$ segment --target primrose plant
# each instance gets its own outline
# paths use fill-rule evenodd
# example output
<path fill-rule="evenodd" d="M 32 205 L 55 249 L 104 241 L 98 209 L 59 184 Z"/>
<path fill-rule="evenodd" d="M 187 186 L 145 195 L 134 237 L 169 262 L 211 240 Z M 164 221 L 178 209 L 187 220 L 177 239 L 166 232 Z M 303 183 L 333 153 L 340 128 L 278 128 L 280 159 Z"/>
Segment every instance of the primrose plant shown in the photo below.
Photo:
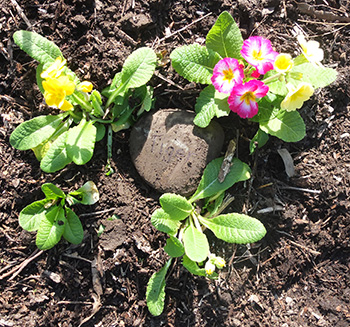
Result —
<path fill-rule="evenodd" d="M 107 132 L 107 152 L 108 172 L 111 172 L 109 162 L 112 155 L 112 131 L 116 132 L 129 127 L 133 122 L 133 114 L 137 116 L 143 112 L 151 110 L 153 99 L 153 89 L 145 84 L 152 78 L 156 65 L 157 57 L 152 49 L 145 47 L 137 49 L 126 59 L 121 72 L 116 74 L 111 84 L 100 93 L 89 81 L 80 81 L 74 72 L 67 67 L 67 63 L 58 47 L 52 42 L 36 33 L 22 30 L 14 33 L 14 42 L 29 55 L 39 62 L 36 74 L 37 83 L 47 105 L 61 110 L 62 112 L 56 115 L 44 115 L 36 117 L 19 125 L 11 135 L 10 142 L 13 147 L 20 150 L 33 150 L 40 163 L 41 170 L 49 173 L 56 172 L 72 162 L 78 165 L 82 165 L 88 162 L 93 154 L 95 143 L 101 140 Z"/>
<path fill-rule="evenodd" d="M 201 91 L 195 106 L 196 116 L 193 122 L 200 127 L 206 127 L 214 116 L 218 117 L 227 116 L 232 110 L 242 118 L 247 118 L 259 124 L 259 128 L 250 145 L 251 153 L 255 150 L 257 144 L 259 148 L 268 141 L 268 134 L 275 136 L 287 142 L 295 142 L 301 140 L 305 135 L 305 124 L 298 111 L 313 94 L 315 89 L 327 86 L 335 80 L 337 75 L 335 70 L 322 66 L 323 52 L 317 41 L 306 41 L 303 35 L 299 34 L 298 39 L 300 46 L 300 55 L 293 59 L 291 55 L 286 53 L 278 53 L 273 50 L 270 40 L 257 36 L 252 36 L 244 41 L 237 25 L 231 15 L 227 12 L 222 12 L 206 37 L 205 47 L 198 44 L 182 46 L 174 50 L 170 55 L 174 69 L 185 78 L 191 81 L 209 85 Z"/>
<path fill-rule="evenodd" d="M 246 180 L 250 178 L 250 170 L 248 166 L 237 158 L 233 159 L 231 169 L 223 181 L 219 181 L 219 175 L 224 158 L 217 158 L 209 163 L 205 169 L 199 185 L 195 193 L 188 198 L 175 194 L 169 193 L 163 194 L 160 198 L 161 207 L 152 214 L 151 221 L 155 228 L 168 234 L 169 238 L 164 249 L 170 258 L 161 270 L 153 274 L 148 283 L 146 295 L 147 303 L 150 313 L 156 316 L 160 315 L 164 309 L 166 275 L 173 259 L 182 257 L 182 264 L 190 273 L 201 276 L 205 276 L 212 279 L 218 276 L 215 270 L 225 267 L 225 260 L 211 252 L 205 229 L 209 229 L 216 237 L 230 243 L 244 244 L 256 242 L 263 238 L 266 233 L 264 226 L 260 221 L 247 215 L 238 213 L 220 214 L 225 204 L 225 191 L 237 182 Z"/>
<path fill-rule="evenodd" d="M 66 194 L 58 187 L 51 183 L 45 183 L 40 187 L 45 195 L 45 199 L 33 202 L 21 211 L 19 217 L 19 223 L 22 228 L 30 232 L 37 231 L 36 242 L 37 247 L 42 250 L 46 250 L 51 248 L 59 242 L 62 236 L 69 242 L 73 244 L 78 244 L 82 242 L 84 234 L 82 225 L 77 215 L 68 207 L 76 204 L 91 205 L 96 203 L 99 199 L 99 194 L 95 184 L 91 180 L 77 190 Z"/>

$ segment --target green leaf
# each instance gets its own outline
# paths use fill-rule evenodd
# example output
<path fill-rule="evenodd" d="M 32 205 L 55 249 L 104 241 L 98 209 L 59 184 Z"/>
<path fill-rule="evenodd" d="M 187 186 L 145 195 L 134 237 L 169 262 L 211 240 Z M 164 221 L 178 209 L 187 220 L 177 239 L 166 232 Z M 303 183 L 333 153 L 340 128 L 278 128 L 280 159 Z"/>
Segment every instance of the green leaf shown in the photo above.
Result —
<path fill-rule="evenodd" d="M 121 82 L 125 87 L 130 88 L 134 88 L 139 87 L 147 83 L 151 78 L 155 70 L 157 59 L 155 52 L 151 49 L 146 47 L 142 47 L 133 52 L 125 61 L 121 73 Z"/>
<path fill-rule="evenodd" d="M 96 123 L 94 124 L 96 128 L 96 142 L 98 142 L 102 140 L 105 135 L 106 131 L 105 124 L 100 123 Z"/>
<path fill-rule="evenodd" d="M 164 249 L 167 254 L 172 257 L 181 257 L 184 253 L 184 247 L 180 240 L 178 238 L 171 236 L 167 239 Z"/>
<path fill-rule="evenodd" d="M 43 64 L 55 61 L 57 57 L 64 58 L 59 48 L 55 44 L 44 37 L 34 32 L 21 30 L 14 33 L 13 37 L 16 44 L 24 51 L 34 59 L 38 61 L 39 63 Z"/>
<path fill-rule="evenodd" d="M 194 120 L 194 124 L 202 128 L 207 127 L 214 116 L 219 118 L 225 116 L 229 116 L 230 110 L 227 100 L 229 95 L 216 91 L 213 85 L 209 85 L 201 91 L 199 96 L 196 101 L 195 110 L 197 114 Z"/>
<path fill-rule="evenodd" d="M 210 197 L 218 193 L 226 190 L 236 183 L 242 181 L 246 180 L 250 178 L 250 167 L 236 158 L 233 159 L 231 168 L 224 181 L 221 184 L 218 179 L 218 175 L 223 161 L 222 157 L 213 160 L 208 164 L 203 173 L 202 178 L 198 187 L 196 191 L 188 201 L 193 202 L 203 198 Z"/>
<path fill-rule="evenodd" d="M 262 239 L 266 235 L 266 230 L 263 224 L 258 220 L 249 216 L 243 214 L 233 213 L 222 215 L 209 219 L 203 217 L 199 217 L 201 223 L 211 230 L 215 235 L 216 237 L 225 241 L 231 243 L 243 244 L 256 242 Z"/>
<path fill-rule="evenodd" d="M 27 206 L 20 212 L 19 217 L 19 223 L 22 228 L 30 232 L 38 230 L 42 219 L 45 215 L 48 210 L 47 206 L 51 201 L 47 199 L 42 199 L 44 200 L 36 201 Z"/>
<path fill-rule="evenodd" d="M 148 309 L 153 316 L 158 316 L 162 313 L 164 308 L 165 292 L 165 280 L 166 274 L 171 264 L 172 259 L 169 259 L 163 268 L 162 268 L 157 272 L 153 274 L 149 281 L 147 285 L 146 296 L 147 305 Z"/>
<path fill-rule="evenodd" d="M 241 59 L 242 57 L 240 52 L 242 48 L 243 43 L 243 39 L 240 31 L 238 26 L 232 17 L 227 11 L 221 13 L 214 25 L 210 30 L 207 35 L 206 40 L 206 47 L 210 49 L 219 53 L 222 58 L 230 57 L 232 58 Z"/>
<path fill-rule="evenodd" d="M 44 172 L 48 173 L 52 173 L 57 171 L 63 168 L 68 164 L 73 161 L 68 157 L 67 153 L 66 144 L 66 139 L 69 131 L 66 131 L 57 138 L 51 145 L 45 154 L 40 163 L 40 167 Z"/>
<path fill-rule="evenodd" d="M 41 220 L 36 239 L 36 243 L 37 247 L 41 250 L 46 250 L 51 248 L 59 242 L 63 234 L 65 228 L 66 220 L 64 209 L 60 206 L 55 206 L 44 215 Z"/>
<path fill-rule="evenodd" d="M 70 205 L 74 204 L 79 203 L 86 205 L 92 205 L 96 203 L 99 199 L 99 193 L 97 188 L 94 182 L 90 181 L 88 181 L 81 187 L 77 190 L 69 193 L 69 197 L 74 197 L 74 200 L 70 199 L 67 201 L 69 202 L 71 201 Z"/>
<path fill-rule="evenodd" d="M 257 149 L 255 148 L 260 148 L 264 146 L 267 142 L 269 138 L 268 134 L 267 134 L 259 128 L 257 132 L 250 142 L 249 148 L 250 150 L 250 154 L 255 153 L 253 152 Z"/>
<path fill-rule="evenodd" d="M 78 165 L 82 165 L 87 163 L 91 158 L 93 154 L 96 138 L 96 128 L 93 124 L 93 121 L 87 121 L 83 119 L 78 125 L 72 128 L 68 131 L 68 135 L 66 141 L 66 145 L 67 153 L 68 157 L 72 159 L 72 161 Z"/>
<path fill-rule="evenodd" d="M 161 196 L 159 200 L 161 205 L 164 210 L 170 217 L 170 219 L 175 220 L 182 220 L 189 216 L 190 212 L 191 213 L 193 209 L 192 203 L 188 202 L 186 198 L 180 195 L 170 193 L 166 193 Z"/>
<path fill-rule="evenodd" d="M 286 142 L 295 142 L 299 141 L 304 138 L 306 133 L 305 124 L 300 114 L 296 111 L 287 112 L 277 107 L 263 99 L 259 104 L 259 113 L 258 120 L 260 125 L 260 129 L 264 132 L 277 137 L 281 139 Z"/>
<path fill-rule="evenodd" d="M 181 224 L 179 221 L 176 221 L 171 218 L 169 214 L 165 212 L 162 208 L 158 208 L 160 209 L 155 210 L 151 217 L 151 222 L 156 229 L 162 232 L 164 232 L 171 235 L 175 235 L 177 231 Z"/>
<path fill-rule="evenodd" d="M 204 207 L 202 208 L 205 210 L 209 213 L 209 217 L 210 217 L 216 214 L 216 213 L 221 206 L 223 202 L 225 196 L 225 192 L 224 191 L 220 193 L 218 193 L 218 196 L 213 196 L 216 198 L 214 199 L 210 198 L 206 198 L 206 203 Z"/>
<path fill-rule="evenodd" d="M 66 222 L 63 234 L 63 237 L 69 242 L 73 244 L 79 244 L 82 242 L 84 234 L 83 228 L 79 218 L 70 208 L 66 207 L 65 209 L 66 215 Z"/>
<path fill-rule="evenodd" d="M 172 65 L 178 74 L 190 81 L 205 84 L 211 84 L 211 78 L 213 73 L 213 69 L 218 61 L 221 59 L 219 54 L 203 46 L 196 44 L 191 45 L 183 46 L 176 49 L 171 53 L 170 57 L 172 61 Z"/>
<path fill-rule="evenodd" d="M 63 199 L 66 197 L 65 193 L 59 188 L 53 184 L 51 183 L 46 183 L 42 185 L 41 188 L 46 197 L 46 199 L 50 200 Z"/>
<path fill-rule="evenodd" d="M 66 113 L 55 116 L 54 115 L 44 116 L 39 116 L 34 118 L 19 125 L 10 136 L 10 144 L 15 148 L 19 150 L 28 150 L 36 147 L 43 142 L 50 138 L 59 127 L 62 121 L 67 115 Z"/>
<path fill-rule="evenodd" d="M 202 276 L 206 276 L 206 273 L 204 268 L 200 268 L 197 263 L 188 258 L 188 256 L 184 255 L 183 258 L 182 263 L 185 268 L 191 273 L 195 275 Z"/>
<path fill-rule="evenodd" d="M 186 229 L 183 235 L 183 239 L 185 251 L 186 255 L 193 261 L 200 262 L 204 261 L 207 257 L 209 253 L 209 244 L 206 235 L 195 228 L 193 224 L 190 224 Z"/>
<path fill-rule="evenodd" d="M 326 86 L 330 84 L 336 80 L 337 76 L 337 71 L 333 69 L 321 66 L 319 66 L 309 63 L 304 63 L 293 67 L 291 73 L 302 73 L 301 81 L 310 83 L 314 88 L 321 88 Z M 300 84 L 300 80 L 295 80 L 291 83 L 296 86 Z"/>

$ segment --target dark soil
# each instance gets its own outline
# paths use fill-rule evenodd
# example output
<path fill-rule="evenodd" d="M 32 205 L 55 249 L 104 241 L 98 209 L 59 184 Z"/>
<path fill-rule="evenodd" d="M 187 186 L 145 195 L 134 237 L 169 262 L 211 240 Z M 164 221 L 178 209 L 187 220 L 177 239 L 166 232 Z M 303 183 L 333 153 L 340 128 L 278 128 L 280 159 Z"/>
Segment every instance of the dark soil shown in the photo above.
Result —
<path fill-rule="evenodd" d="M 277 326 L 281 327 L 318 326 L 346 327 L 350 325 L 350 150 L 349 61 L 350 55 L 349 0 L 313 0 L 301 5 L 298 1 L 195 0 L 181 1 L 88 0 L 58 1 L 27 0 L 15 1 L 0 0 L 0 168 L 0 293 L 0 326 L 152 326 Z M 273 138 L 253 156 L 248 156 L 248 144 L 257 127 L 233 115 L 219 120 L 225 131 L 225 144 L 239 132 L 238 157 L 253 167 L 253 177 L 249 182 L 236 185 L 229 191 L 236 199 L 228 210 L 247 213 L 261 220 L 268 230 L 266 238 L 249 248 L 215 241 L 212 246 L 227 259 L 228 264 L 216 281 L 192 276 L 180 264 L 174 265 L 167 281 L 165 311 L 160 317 L 152 317 L 147 310 L 145 298 L 146 285 L 150 276 L 166 262 L 167 256 L 163 250 L 166 237 L 151 226 L 150 215 L 157 208 L 160 195 L 141 179 L 131 162 L 128 143 L 130 130 L 114 134 L 113 175 L 105 176 L 106 152 L 105 140 L 98 143 L 92 160 L 85 166 L 71 165 L 56 174 L 44 174 L 31 151 L 18 151 L 9 146 L 9 135 L 18 124 L 33 117 L 49 112 L 35 83 L 35 63 L 13 43 L 12 35 L 18 29 L 31 29 L 54 41 L 61 49 L 70 67 L 82 79 L 89 79 L 101 91 L 121 68 L 126 57 L 139 46 L 149 46 L 167 56 L 175 47 L 196 42 L 203 43 L 206 35 L 220 13 L 227 9 L 238 23 L 245 38 L 253 34 L 270 38 L 277 51 L 296 54 L 297 44 L 291 32 L 296 23 L 311 37 L 319 41 L 325 52 L 325 65 L 337 69 L 340 75 L 334 84 L 317 92 L 301 111 L 307 127 L 307 137 L 298 143 L 288 144 Z M 77 206 L 73 208 L 80 217 L 86 233 L 82 245 L 72 246 L 63 241 L 51 250 L 42 253 L 36 251 L 35 234 L 24 232 L 18 224 L 18 213 L 28 204 L 43 197 L 40 187 L 45 182 L 53 182 L 67 192 L 77 188 L 89 180 L 95 181 L 101 196 L 100 201 L 94 206 Z M 201 86 L 183 81 L 166 62 L 150 82 L 155 87 L 156 109 L 177 108 L 192 110 Z M 285 147 L 294 159 L 296 175 L 288 179 L 278 151 Z M 101 224 L 107 227 L 100 239 L 97 233 Z M 108 221 L 111 215 L 117 215 L 120 220 Z M 184 29 L 171 37 L 163 37 L 180 29 Z M 199 17 L 205 17 L 191 25 Z"/>

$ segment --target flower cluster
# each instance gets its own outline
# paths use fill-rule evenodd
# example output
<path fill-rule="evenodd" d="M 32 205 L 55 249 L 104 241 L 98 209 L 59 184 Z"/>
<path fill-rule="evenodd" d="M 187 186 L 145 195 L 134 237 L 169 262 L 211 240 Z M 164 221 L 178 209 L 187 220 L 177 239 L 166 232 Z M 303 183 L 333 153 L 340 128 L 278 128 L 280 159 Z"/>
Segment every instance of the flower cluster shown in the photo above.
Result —
<path fill-rule="evenodd" d="M 76 89 L 83 92 L 91 92 L 93 87 L 91 83 L 87 81 L 82 82 L 78 86 L 64 73 L 66 65 L 66 60 L 62 60 L 59 56 L 53 64 L 44 71 L 40 75 L 43 79 L 42 84 L 44 91 L 44 97 L 46 102 L 49 106 L 53 106 L 58 108 L 64 111 L 72 110 L 73 106 L 70 102 L 66 100 L 66 97 L 72 95 Z"/>
<path fill-rule="evenodd" d="M 226 265 L 226 264 L 225 260 L 221 257 L 219 257 L 214 254 L 209 254 L 208 259 L 208 260 L 205 265 L 205 270 L 208 275 L 212 275 L 215 271 L 216 268 L 221 269 Z"/>
<path fill-rule="evenodd" d="M 264 38 L 259 36 L 253 36 L 244 41 L 241 51 L 241 54 L 245 61 L 246 65 L 234 58 L 225 58 L 219 61 L 214 68 L 211 80 L 213 85 L 217 91 L 224 93 L 229 94 L 228 99 L 229 108 L 236 113 L 242 118 L 251 118 L 258 113 L 258 100 L 266 96 L 269 90 L 268 82 L 285 76 L 294 66 L 294 62 L 290 54 L 280 53 L 280 54 L 273 50 L 270 40 Z M 281 108 L 287 111 L 291 111 L 301 108 L 304 102 L 310 98 L 314 91 L 313 87 L 308 83 L 302 82 L 297 86 L 287 83 L 288 94 L 281 104 Z M 304 37 L 298 37 L 303 56 L 312 63 L 319 64 L 323 57 L 323 51 L 319 47 L 319 43 L 315 41 L 306 41 Z M 258 79 L 273 69 L 277 73 L 273 76 L 262 80 Z"/>

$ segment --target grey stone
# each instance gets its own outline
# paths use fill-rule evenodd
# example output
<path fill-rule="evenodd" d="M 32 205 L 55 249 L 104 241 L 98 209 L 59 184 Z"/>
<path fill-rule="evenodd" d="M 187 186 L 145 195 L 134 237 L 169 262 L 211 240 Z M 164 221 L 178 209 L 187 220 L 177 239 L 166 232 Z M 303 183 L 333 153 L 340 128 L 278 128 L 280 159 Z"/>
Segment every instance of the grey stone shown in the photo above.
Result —
<path fill-rule="evenodd" d="M 132 129 L 130 137 L 130 150 L 131 158 L 137 170 L 142 178 L 155 189 L 163 193 L 170 192 L 185 195 L 189 195 L 195 191 L 200 181 L 204 169 L 209 162 L 219 156 L 221 151 L 224 140 L 224 134 L 220 125 L 216 122 L 212 121 L 209 126 L 203 129 L 194 125 L 193 121 L 195 112 L 177 109 L 160 109 L 157 112 L 142 116 Z"/>

